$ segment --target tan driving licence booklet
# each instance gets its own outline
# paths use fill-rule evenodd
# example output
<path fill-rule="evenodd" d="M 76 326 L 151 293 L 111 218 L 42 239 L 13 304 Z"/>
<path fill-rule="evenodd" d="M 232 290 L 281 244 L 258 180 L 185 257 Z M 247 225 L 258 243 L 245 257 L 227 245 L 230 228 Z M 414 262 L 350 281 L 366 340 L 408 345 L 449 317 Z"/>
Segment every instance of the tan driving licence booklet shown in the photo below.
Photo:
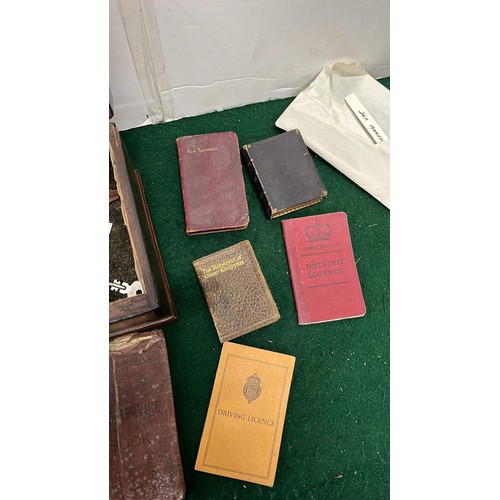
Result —
<path fill-rule="evenodd" d="M 227 342 L 223 346 L 195 466 L 196 470 L 273 487 L 274 482 L 290 387 L 296 357 L 274 352 Z"/>

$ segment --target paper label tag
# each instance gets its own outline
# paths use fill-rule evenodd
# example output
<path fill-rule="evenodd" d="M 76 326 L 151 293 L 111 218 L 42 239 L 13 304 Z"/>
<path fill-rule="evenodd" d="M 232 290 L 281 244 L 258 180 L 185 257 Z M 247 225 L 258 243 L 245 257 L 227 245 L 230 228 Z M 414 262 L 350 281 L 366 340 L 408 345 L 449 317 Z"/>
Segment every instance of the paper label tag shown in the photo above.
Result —
<path fill-rule="evenodd" d="M 352 93 L 345 97 L 346 102 L 354 113 L 356 117 L 376 144 L 384 141 L 389 141 L 389 139 L 382 130 L 376 121 L 366 109 L 354 93 Z"/>

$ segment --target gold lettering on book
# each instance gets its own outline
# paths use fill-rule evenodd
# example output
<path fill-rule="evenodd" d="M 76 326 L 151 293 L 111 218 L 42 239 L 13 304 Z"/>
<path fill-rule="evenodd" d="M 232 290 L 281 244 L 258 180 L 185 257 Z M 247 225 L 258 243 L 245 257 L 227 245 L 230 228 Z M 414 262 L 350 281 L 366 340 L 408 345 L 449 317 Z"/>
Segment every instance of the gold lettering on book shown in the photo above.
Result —
<path fill-rule="evenodd" d="M 210 152 L 217 151 L 218 149 L 217 147 L 213 147 L 203 148 L 198 147 L 197 149 L 191 149 L 187 148 L 186 152 L 189 154 L 197 153 Z"/>
<path fill-rule="evenodd" d="M 205 278 L 210 278 L 216 276 L 221 273 L 231 271 L 245 264 L 241 254 L 237 256 L 226 260 L 219 263 L 214 264 L 208 268 L 202 269 Z"/>

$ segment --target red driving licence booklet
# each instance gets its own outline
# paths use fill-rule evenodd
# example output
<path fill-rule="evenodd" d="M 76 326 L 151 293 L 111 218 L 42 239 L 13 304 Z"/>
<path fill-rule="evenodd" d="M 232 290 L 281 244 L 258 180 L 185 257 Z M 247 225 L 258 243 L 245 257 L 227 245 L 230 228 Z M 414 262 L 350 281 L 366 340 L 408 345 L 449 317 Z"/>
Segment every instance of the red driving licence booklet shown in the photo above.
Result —
<path fill-rule="evenodd" d="M 366 309 L 355 262 L 346 214 L 342 212 L 338 212 L 285 220 L 282 221 L 282 226 L 299 325 L 303 325 L 357 317 L 365 315 Z"/>

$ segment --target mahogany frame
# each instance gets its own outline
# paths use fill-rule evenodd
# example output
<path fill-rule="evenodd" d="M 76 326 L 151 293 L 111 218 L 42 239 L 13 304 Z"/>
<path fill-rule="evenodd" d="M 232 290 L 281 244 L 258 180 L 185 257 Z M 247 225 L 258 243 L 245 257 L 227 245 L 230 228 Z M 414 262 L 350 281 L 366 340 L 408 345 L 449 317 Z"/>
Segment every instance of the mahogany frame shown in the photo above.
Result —
<path fill-rule="evenodd" d="M 109 337 L 155 328 L 162 325 L 176 321 L 178 318 L 151 220 L 140 174 L 131 164 L 115 123 L 109 123 L 109 153 L 120 199 L 124 221 L 129 233 L 138 278 L 143 287 L 143 293 L 139 295 L 120 299 L 109 304 Z"/>

